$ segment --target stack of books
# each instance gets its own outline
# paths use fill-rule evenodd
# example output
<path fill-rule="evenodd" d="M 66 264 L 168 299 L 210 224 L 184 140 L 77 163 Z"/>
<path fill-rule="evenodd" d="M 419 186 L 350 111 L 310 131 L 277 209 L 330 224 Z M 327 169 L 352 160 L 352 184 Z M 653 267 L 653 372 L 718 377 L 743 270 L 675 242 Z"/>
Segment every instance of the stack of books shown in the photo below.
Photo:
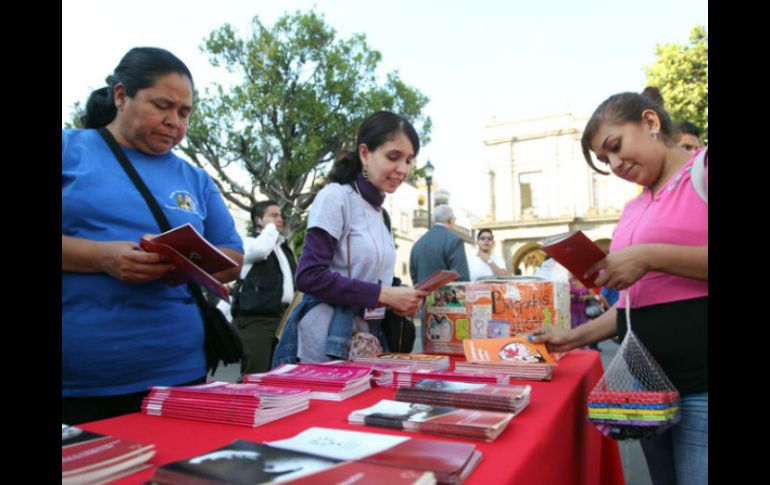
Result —
<path fill-rule="evenodd" d="M 357 362 L 374 363 L 374 364 L 383 363 L 396 363 L 400 365 L 408 366 L 414 369 L 437 370 L 442 370 L 449 369 L 450 365 L 449 356 L 443 355 L 414 354 L 404 353 L 389 353 L 379 353 L 366 356 L 356 357 L 353 360 Z"/>
<path fill-rule="evenodd" d="M 499 436 L 514 416 L 514 413 L 482 410 L 478 410 L 387 400 L 382 400 L 371 407 L 353 411 L 348 417 L 349 423 L 382 427 L 454 437 L 488 441 L 492 441 Z"/>
<path fill-rule="evenodd" d="M 319 365 L 351 367 L 356 367 L 370 369 L 372 372 L 371 382 L 373 387 L 393 387 L 394 379 L 394 372 L 399 371 L 412 371 L 412 367 L 396 363 L 388 362 L 377 363 L 354 361 L 331 361 Z"/>
<path fill-rule="evenodd" d="M 399 387 L 412 386 L 422 379 L 428 379 L 457 382 L 483 383 L 496 384 L 509 384 L 509 376 L 501 374 L 465 372 L 453 371 L 439 371 L 413 370 L 409 370 L 397 370 L 393 371 L 393 387 Z"/>
<path fill-rule="evenodd" d="M 371 388 L 371 369 L 341 365 L 301 364 L 284 364 L 266 373 L 248 374 L 243 376 L 243 383 L 259 383 L 272 386 L 311 390 L 310 399 L 341 401 L 365 391 Z"/>
<path fill-rule="evenodd" d="M 399 401 L 472 409 L 482 409 L 496 411 L 509 412 L 515 415 L 519 413 L 530 403 L 531 385 L 505 385 L 456 382 L 428 379 L 422 379 L 413 386 L 407 387 L 399 387 L 394 398 Z"/>
<path fill-rule="evenodd" d="M 491 373 L 498 373 L 508 375 L 512 379 L 535 380 L 550 380 L 556 362 L 547 350 L 544 344 L 536 344 L 528 341 L 526 337 L 520 336 L 513 337 L 482 339 L 466 339 L 463 343 L 466 362 L 456 362 L 455 370 L 468 372 Z"/>
<path fill-rule="evenodd" d="M 153 444 L 147 445 L 123 440 L 106 435 L 89 432 L 77 427 L 62 424 L 62 485 L 73 485 L 103 483 L 117 479 L 150 467 L 147 463 L 155 454 L 155 448 Z"/>
<path fill-rule="evenodd" d="M 295 389 L 255 384 L 236 384 L 216 381 L 200 385 L 175 387 L 154 386 L 147 397 L 143 400 L 142 409 L 145 414 L 152 415 L 197 420 L 254 427 L 306 410 L 309 406 L 310 390 Z"/>
<path fill-rule="evenodd" d="M 485 373 L 497 373 L 507 375 L 510 379 L 521 380 L 528 380 L 547 381 L 551 379 L 553 371 L 552 366 L 547 365 L 507 363 L 501 363 L 495 364 L 489 363 L 467 362 L 456 362 L 455 369 L 459 371 Z"/>

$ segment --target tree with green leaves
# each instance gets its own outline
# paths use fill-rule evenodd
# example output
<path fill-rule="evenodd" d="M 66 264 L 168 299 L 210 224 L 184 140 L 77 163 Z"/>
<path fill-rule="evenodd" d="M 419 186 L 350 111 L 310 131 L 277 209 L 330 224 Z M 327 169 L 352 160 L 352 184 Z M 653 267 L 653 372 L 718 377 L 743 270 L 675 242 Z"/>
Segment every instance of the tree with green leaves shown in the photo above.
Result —
<path fill-rule="evenodd" d="M 81 117 L 84 115 L 85 111 L 84 107 L 82 106 L 80 102 L 75 102 L 73 107 L 73 111 L 71 114 L 71 120 L 64 123 L 64 128 L 68 129 L 85 128 Z"/>
<path fill-rule="evenodd" d="M 343 149 L 352 149 L 359 124 L 372 112 L 388 109 L 407 117 L 418 127 L 422 141 L 427 142 L 432 122 L 422 111 L 429 98 L 402 82 L 397 72 L 388 73 L 384 81 L 379 82 L 375 71 L 382 55 L 367 45 L 363 34 L 357 34 L 346 40 L 337 39 L 334 29 L 326 25 L 322 17 L 312 12 L 283 15 L 272 27 L 265 27 L 256 16 L 253 20 L 253 31 L 247 39 L 240 39 L 229 23 L 211 33 L 201 50 L 208 52 L 211 65 L 224 68 L 239 81 L 226 88 L 220 84 L 207 88 L 205 94 L 199 97 L 182 150 L 198 166 L 214 170 L 216 181 L 224 196 L 236 206 L 248 210 L 260 193 L 279 203 L 283 212 L 289 237 L 305 228 L 304 216 L 335 157 Z M 231 167 L 244 169 L 251 181 L 238 180 Z"/>
<path fill-rule="evenodd" d="M 665 108 L 676 125 L 686 121 L 692 122 L 702 130 L 700 138 L 703 144 L 707 143 L 708 137 L 708 34 L 704 26 L 695 26 L 690 33 L 689 45 L 672 44 L 656 45 L 656 60 L 649 66 L 645 67 L 648 85 L 659 87 L 665 103 Z"/>

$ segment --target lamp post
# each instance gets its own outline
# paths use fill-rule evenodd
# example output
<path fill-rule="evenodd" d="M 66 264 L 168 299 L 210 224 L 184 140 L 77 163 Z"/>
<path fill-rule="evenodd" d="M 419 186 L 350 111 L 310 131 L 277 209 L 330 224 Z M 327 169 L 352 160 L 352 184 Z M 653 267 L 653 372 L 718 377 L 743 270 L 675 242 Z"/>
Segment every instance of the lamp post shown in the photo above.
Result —
<path fill-rule="evenodd" d="M 428 212 L 428 216 L 427 227 L 429 231 L 432 226 L 431 221 L 431 188 L 432 180 L 434 172 L 434 168 L 429 159 L 426 164 L 423 168 L 423 170 L 427 186 L 427 198 Z"/>

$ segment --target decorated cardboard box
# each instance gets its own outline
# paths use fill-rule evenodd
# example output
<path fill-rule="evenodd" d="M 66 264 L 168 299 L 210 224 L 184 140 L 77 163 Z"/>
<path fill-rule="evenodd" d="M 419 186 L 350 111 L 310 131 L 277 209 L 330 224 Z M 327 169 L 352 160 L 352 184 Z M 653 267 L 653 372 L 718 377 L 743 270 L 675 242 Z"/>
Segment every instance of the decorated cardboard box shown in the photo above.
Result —
<path fill-rule="evenodd" d="M 423 325 L 424 351 L 428 353 L 463 355 L 463 340 L 470 338 L 502 338 L 527 333 L 541 326 L 555 326 L 570 329 L 570 299 L 568 283 L 549 281 L 537 278 L 517 277 L 516 278 L 479 281 L 468 283 L 450 283 L 429 294 L 426 303 L 425 321 Z"/>

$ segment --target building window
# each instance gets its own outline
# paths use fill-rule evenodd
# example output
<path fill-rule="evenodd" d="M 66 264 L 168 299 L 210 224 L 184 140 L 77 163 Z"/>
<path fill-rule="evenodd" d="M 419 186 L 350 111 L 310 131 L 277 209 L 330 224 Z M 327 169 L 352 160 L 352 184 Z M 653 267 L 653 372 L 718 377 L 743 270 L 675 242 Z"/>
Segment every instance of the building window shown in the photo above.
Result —
<path fill-rule="evenodd" d="M 542 177 L 542 173 L 538 172 L 532 172 L 530 173 L 523 173 L 519 175 L 519 188 L 521 211 L 521 216 L 544 216 L 540 199 L 543 195 L 543 191 L 541 185 Z"/>
<path fill-rule="evenodd" d="M 530 211 L 531 213 L 532 207 L 532 195 L 531 184 L 527 183 L 520 183 L 521 204 L 522 212 Z"/>

